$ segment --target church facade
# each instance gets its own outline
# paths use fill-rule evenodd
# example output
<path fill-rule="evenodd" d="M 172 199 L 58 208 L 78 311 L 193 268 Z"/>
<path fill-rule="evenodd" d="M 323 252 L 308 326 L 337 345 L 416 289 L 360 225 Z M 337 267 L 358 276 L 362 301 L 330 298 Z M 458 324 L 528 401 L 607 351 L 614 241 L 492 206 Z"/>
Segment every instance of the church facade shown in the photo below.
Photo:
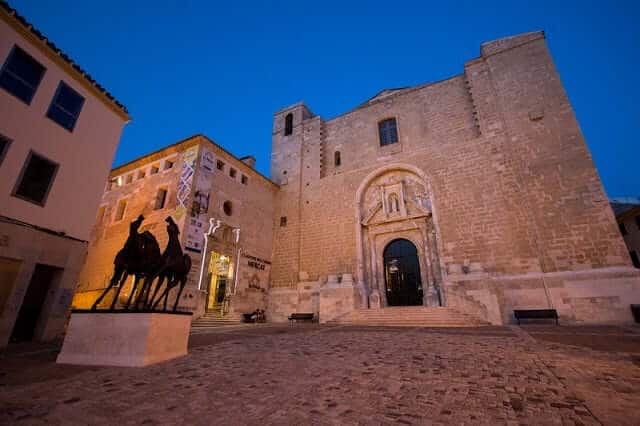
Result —
<path fill-rule="evenodd" d="M 632 267 L 601 183 L 577 121 L 552 60 L 542 32 L 533 32 L 482 44 L 480 57 L 466 62 L 461 74 L 442 81 L 415 87 L 386 90 L 351 111 L 327 121 L 313 113 L 305 104 L 297 104 L 274 114 L 271 177 L 281 186 L 276 197 L 275 215 L 280 218 L 274 232 L 269 312 L 280 320 L 290 312 L 315 310 L 323 321 L 339 318 L 355 308 L 377 309 L 398 305 L 450 306 L 494 324 L 513 322 L 513 308 L 556 308 L 562 320 L 573 322 L 632 321 L 629 304 L 640 302 L 640 274 Z"/>
<path fill-rule="evenodd" d="M 234 157 L 201 135 L 114 169 L 102 202 L 109 220 L 100 212 L 74 304 L 79 308 L 104 287 L 112 268 L 111 260 L 126 238 L 127 224 L 143 212 L 163 247 L 164 217 L 171 214 L 180 224 L 182 242 L 194 265 L 180 306 L 200 314 L 213 309 L 226 314 L 265 309 L 268 321 L 284 321 L 293 312 L 314 312 L 321 322 L 340 320 L 356 310 L 389 310 L 397 306 L 447 307 L 486 323 L 503 324 L 513 322 L 513 308 L 555 308 L 563 322 L 632 322 L 630 303 L 640 303 L 640 272 L 633 268 L 599 177 L 541 32 L 533 32 L 482 44 L 480 57 L 465 62 L 460 74 L 442 81 L 413 87 L 385 90 L 348 112 L 326 121 L 301 102 L 275 113 L 272 134 L 271 178 L 267 179 L 254 170 L 251 163 Z M 173 165 L 164 170 L 165 159 Z"/>

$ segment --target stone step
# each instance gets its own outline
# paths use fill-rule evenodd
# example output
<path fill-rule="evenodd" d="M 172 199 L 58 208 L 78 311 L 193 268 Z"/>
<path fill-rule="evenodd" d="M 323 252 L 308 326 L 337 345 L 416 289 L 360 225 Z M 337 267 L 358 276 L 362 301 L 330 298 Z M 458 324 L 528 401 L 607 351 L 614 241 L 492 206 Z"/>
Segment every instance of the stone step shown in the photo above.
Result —
<path fill-rule="evenodd" d="M 401 313 L 397 314 L 391 313 L 374 313 L 370 314 L 360 313 L 353 313 L 352 316 L 357 316 L 370 318 L 375 317 L 387 318 L 388 317 L 405 317 L 409 318 L 430 317 L 445 317 L 464 316 L 464 315 L 449 312 L 445 313 L 417 313 L 413 314 Z"/>
<path fill-rule="evenodd" d="M 237 323 L 241 322 L 240 320 L 236 319 L 219 319 L 217 320 L 198 320 L 193 322 L 191 326 L 204 325 L 222 323 Z"/>
<path fill-rule="evenodd" d="M 487 325 L 489 324 L 479 320 L 471 316 L 446 307 L 428 308 L 421 306 L 414 307 L 397 307 L 378 309 L 358 309 L 353 311 L 341 318 L 329 322 L 329 324 L 352 325 L 389 326 L 438 327 L 469 327 Z"/>
<path fill-rule="evenodd" d="M 452 328 L 457 327 L 461 328 L 482 326 L 482 324 L 476 324 L 465 322 L 460 323 L 444 322 L 430 322 L 426 323 L 404 322 L 378 322 L 380 323 L 372 322 L 342 322 L 338 323 L 330 323 L 334 325 L 368 326 L 389 327 L 413 327 L 436 328 L 445 328 L 449 327 Z"/>
<path fill-rule="evenodd" d="M 350 316 L 353 318 L 461 318 L 461 317 L 466 319 L 467 315 L 459 315 L 451 313 L 442 314 L 438 313 L 433 314 L 429 313 L 407 315 L 409 314 L 400 314 L 396 315 L 392 314 L 371 314 L 369 315 L 365 314 L 357 313 Z"/>
<path fill-rule="evenodd" d="M 223 315 L 221 312 L 216 311 L 212 312 L 210 311 L 192 322 L 191 329 L 200 331 L 212 328 L 223 326 L 233 325 L 242 323 L 242 317 L 241 313 L 232 312 Z"/>

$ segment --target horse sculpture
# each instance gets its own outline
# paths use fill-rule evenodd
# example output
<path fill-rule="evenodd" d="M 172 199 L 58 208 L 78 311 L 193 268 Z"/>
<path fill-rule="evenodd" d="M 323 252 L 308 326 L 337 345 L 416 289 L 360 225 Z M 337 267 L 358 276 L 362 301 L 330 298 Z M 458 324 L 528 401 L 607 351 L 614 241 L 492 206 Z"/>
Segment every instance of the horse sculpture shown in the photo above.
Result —
<path fill-rule="evenodd" d="M 187 281 L 188 274 L 191 268 L 191 260 L 189 255 L 183 253 L 178 236 L 180 230 L 171 217 L 171 216 L 166 217 L 167 227 L 167 232 L 169 236 L 169 240 L 166 248 L 162 255 L 163 265 L 158 274 L 158 282 L 150 302 L 147 306 L 154 309 L 164 297 L 164 310 L 166 311 L 168 299 L 168 295 L 171 289 L 179 285 L 180 286 L 173 308 L 174 313 L 177 309 L 180 298 Z M 166 287 L 156 301 L 155 298 L 165 279 L 167 283 Z"/>
<path fill-rule="evenodd" d="M 150 284 L 158 270 L 162 259 L 158 243 L 154 236 L 149 232 L 137 233 L 144 218 L 141 214 L 137 219 L 131 222 L 129 234 L 128 238 L 124 246 L 117 254 L 114 260 L 114 273 L 108 286 L 92 306 L 91 310 L 96 310 L 98 305 L 112 288 L 117 285 L 117 289 L 109 309 L 114 309 L 123 286 L 129 275 L 135 275 L 134 285 L 124 308 L 128 308 L 140 280 L 144 278 L 143 289 L 146 283 Z"/>

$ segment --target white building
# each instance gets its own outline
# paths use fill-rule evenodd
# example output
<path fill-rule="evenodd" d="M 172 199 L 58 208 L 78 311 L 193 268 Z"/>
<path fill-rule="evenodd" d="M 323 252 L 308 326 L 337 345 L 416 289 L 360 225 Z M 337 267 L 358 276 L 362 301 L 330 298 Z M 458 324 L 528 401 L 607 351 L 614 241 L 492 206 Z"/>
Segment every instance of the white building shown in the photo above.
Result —
<path fill-rule="evenodd" d="M 4 2 L 0 4 L 0 147 L 0 347 L 11 341 L 50 339 L 62 331 L 79 272 L 86 254 L 88 241 L 98 205 L 124 125 L 130 120 L 127 110 L 75 63 Z"/>

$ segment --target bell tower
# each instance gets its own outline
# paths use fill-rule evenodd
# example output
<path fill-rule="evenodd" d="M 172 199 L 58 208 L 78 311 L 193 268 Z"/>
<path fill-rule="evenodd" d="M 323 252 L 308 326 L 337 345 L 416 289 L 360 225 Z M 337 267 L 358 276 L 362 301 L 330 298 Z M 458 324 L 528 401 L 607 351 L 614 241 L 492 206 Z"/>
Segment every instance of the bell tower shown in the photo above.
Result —
<path fill-rule="evenodd" d="M 305 125 L 315 116 L 304 103 L 298 103 L 275 113 L 272 135 L 271 179 L 281 186 L 276 199 L 276 205 L 274 221 L 274 239 L 272 260 L 271 287 L 294 287 L 298 281 L 300 268 L 300 240 L 302 224 L 302 214 L 301 209 L 304 150 L 305 138 Z"/>
<path fill-rule="evenodd" d="M 302 146 L 304 137 L 303 122 L 306 120 L 314 117 L 314 115 L 304 103 L 300 102 L 275 113 L 274 118 L 272 134 L 271 177 L 276 183 L 285 185 L 300 177 L 301 168 Z"/>

